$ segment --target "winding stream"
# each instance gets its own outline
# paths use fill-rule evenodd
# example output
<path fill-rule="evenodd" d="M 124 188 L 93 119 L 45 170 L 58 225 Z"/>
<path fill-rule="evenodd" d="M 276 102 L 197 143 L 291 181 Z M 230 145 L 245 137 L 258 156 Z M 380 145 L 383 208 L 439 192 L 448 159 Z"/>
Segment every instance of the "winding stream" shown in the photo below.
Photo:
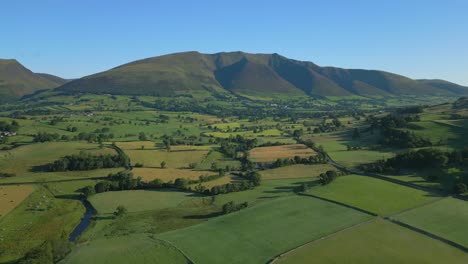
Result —
<path fill-rule="evenodd" d="M 85 206 L 86 210 L 80 222 L 75 228 L 72 232 L 69 237 L 69 241 L 74 242 L 75 242 L 77 238 L 81 235 L 86 228 L 90 225 L 92 216 L 94 215 L 96 211 L 89 201 L 85 200 L 86 199 L 81 199 L 82 204 Z"/>

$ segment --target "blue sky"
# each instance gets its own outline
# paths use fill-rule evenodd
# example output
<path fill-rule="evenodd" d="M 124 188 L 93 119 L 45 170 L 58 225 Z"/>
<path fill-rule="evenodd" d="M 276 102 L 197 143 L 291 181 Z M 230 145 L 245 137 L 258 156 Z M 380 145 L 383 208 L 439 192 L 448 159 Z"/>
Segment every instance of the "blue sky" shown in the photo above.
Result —
<path fill-rule="evenodd" d="M 323 66 L 388 70 L 414 78 L 440 78 L 468 85 L 468 1 L 460 0 L 408 0 L 404 1 L 336 0 L 309 1 L 285 0 L 188 1 L 175 0 L 167 1 L 127 1 L 81 0 L 77 1 L 53 0 L 9 0 L 0 2 L 0 58 L 15 58 L 35 72 L 46 72 L 69 78 L 80 77 L 108 69 L 137 59 L 182 51 L 195 50 L 206 53 L 241 50 L 256 53 L 278 53 L 291 58 L 310 61 Z"/>

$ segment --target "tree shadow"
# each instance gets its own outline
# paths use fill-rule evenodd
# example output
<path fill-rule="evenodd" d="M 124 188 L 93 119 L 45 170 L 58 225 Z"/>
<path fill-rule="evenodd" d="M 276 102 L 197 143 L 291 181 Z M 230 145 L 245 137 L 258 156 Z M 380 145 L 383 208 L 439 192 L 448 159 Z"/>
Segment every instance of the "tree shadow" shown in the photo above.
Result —
<path fill-rule="evenodd" d="M 221 212 L 215 212 L 211 213 L 202 215 L 191 215 L 185 216 L 182 218 L 187 219 L 206 219 L 215 217 L 223 215 L 223 213 Z"/>

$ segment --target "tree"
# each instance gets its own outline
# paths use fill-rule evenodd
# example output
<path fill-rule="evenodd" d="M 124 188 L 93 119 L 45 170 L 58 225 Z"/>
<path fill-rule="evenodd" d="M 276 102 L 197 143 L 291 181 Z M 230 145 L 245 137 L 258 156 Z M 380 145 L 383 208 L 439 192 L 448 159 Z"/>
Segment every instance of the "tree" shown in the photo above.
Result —
<path fill-rule="evenodd" d="M 361 136 L 360 132 L 358 128 L 354 128 L 353 132 L 352 139 L 357 139 L 361 137 Z"/>
<path fill-rule="evenodd" d="M 116 210 L 113 214 L 117 217 L 119 218 L 124 216 L 125 214 L 126 216 L 127 210 L 123 205 L 118 205 L 120 206 L 117 206 Z"/>
<path fill-rule="evenodd" d="M 458 194 L 462 194 L 466 192 L 468 192 L 468 188 L 466 184 L 462 183 L 457 183 L 455 187 L 455 192 Z"/>
<path fill-rule="evenodd" d="M 167 164 L 165 161 L 162 161 L 160 164 L 160 165 L 162 169 L 166 168 Z"/>
<path fill-rule="evenodd" d="M 90 196 L 95 194 L 96 192 L 95 193 L 95 188 L 93 186 L 87 185 L 89 186 L 85 186 L 82 190 L 83 195 L 86 197 L 90 197 Z"/>
<path fill-rule="evenodd" d="M 140 132 L 139 135 L 139 140 L 142 141 L 143 141 L 147 140 L 147 138 L 144 132 Z"/>

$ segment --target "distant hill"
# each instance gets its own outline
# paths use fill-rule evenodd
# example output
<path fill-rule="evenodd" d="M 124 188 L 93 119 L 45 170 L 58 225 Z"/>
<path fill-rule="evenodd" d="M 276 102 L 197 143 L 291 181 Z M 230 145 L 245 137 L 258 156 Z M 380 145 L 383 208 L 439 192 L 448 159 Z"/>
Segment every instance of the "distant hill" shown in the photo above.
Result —
<path fill-rule="evenodd" d="M 232 94 L 257 98 L 265 98 L 301 96 L 350 96 L 354 95 L 367 96 L 413 95 L 457 95 L 468 94 L 468 88 L 447 82 L 424 80 L 415 80 L 396 74 L 373 70 L 344 69 L 331 67 L 321 67 L 311 62 L 292 60 L 277 54 L 252 54 L 241 52 L 206 54 L 195 52 L 184 52 L 145 59 L 129 63 L 109 70 L 72 81 L 60 87 L 61 91 L 136 95 L 174 96 L 181 95 L 188 95 L 196 97 L 212 96 Z"/>
<path fill-rule="evenodd" d="M 36 74 L 26 68 L 17 61 L 13 59 L 0 59 L 0 102 L 5 102 L 18 99 L 25 95 L 31 94 L 40 90 L 54 88 L 66 83 L 68 81 L 58 77 L 47 74 Z"/>

